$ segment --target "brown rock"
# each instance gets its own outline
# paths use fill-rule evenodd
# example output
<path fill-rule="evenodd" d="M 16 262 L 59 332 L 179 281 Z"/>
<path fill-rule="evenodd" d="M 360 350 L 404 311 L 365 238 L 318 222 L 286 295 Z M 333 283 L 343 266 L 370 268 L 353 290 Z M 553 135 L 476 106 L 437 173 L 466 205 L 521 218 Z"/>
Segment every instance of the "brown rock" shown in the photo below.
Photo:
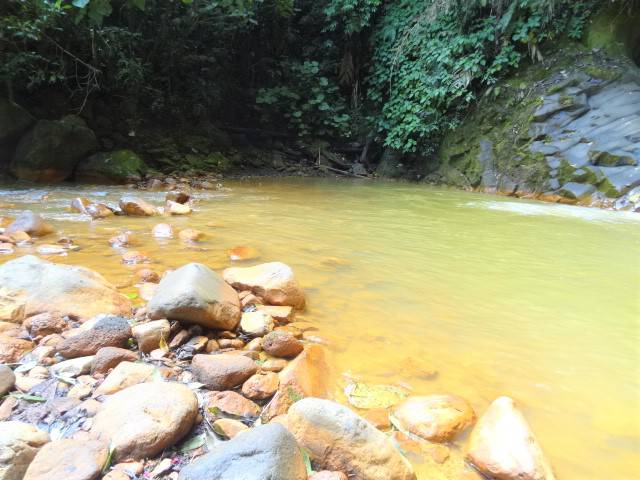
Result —
<path fill-rule="evenodd" d="M 63 317 L 56 313 L 45 312 L 45 313 L 40 314 L 27 318 L 23 324 L 27 329 L 32 337 L 43 337 L 52 334 L 60 333 L 68 327 L 68 323 Z"/>
<path fill-rule="evenodd" d="M 282 306 L 262 305 L 258 305 L 257 308 L 259 311 L 263 311 L 270 315 L 277 323 L 282 324 L 289 323 L 294 320 L 295 313 L 294 309 L 290 306 Z"/>
<path fill-rule="evenodd" d="M 303 344 L 298 340 L 289 332 L 281 330 L 276 330 L 264 336 L 262 347 L 265 352 L 275 357 L 290 358 L 296 356 L 304 349 Z"/>
<path fill-rule="evenodd" d="M 258 417 L 260 413 L 260 407 L 252 401 L 245 398 L 241 395 L 234 391 L 224 391 L 220 392 L 211 392 L 207 394 L 205 399 L 207 412 L 212 408 L 216 408 L 225 413 L 241 417 Z"/>
<path fill-rule="evenodd" d="M 40 237 L 45 236 L 54 232 L 54 228 L 50 225 L 39 215 L 30 211 L 25 211 L 16 218 L 16 220 L 6 227 L 4 233 L 10 235 L 16 232 L 24 232 L 32 236 Z"/>
<path fill-rule="evenodd" d="M 483 475 L 500 480 L 555 480 L 555 476 L 549 463 L 545 457 L 539 444 L 522 413 L 517 409 L 513 400 L 508 397 L 500 397 L 493 402 L 478 422 L 471 434 L 467 458 Z"/>
<path fill-rule="evenodd" d="M 173 238 L 174 234 L 172 226 L 166 223 L 161 223 L 154 226 L 152 230 L 152 235 L 156 238 Z"/>
<path fill-rule="evenodd" d="M 257 249 L 252 247 L 242 246 L 236 246 L 226 251 L 228 256 L 231 261 L 243 261 L 254 260 L 260 258 L 260 254 Z"/>
<path fill-rule="evenodd" d="M 476 419 L 474 411 L 468 402 L 460 397 L 452 395 L 430 395 L 424 396 L 409 397 L 394 408 L 394 415 L 404 430 L 432 442 L 443 442 L 451 440 L 459 433 L 472 424 Z"/>
<path fill-rule="evenodd" d="M 144 353 L 148 353 L 159 347 L 162 337 L 166 341 L 168 340 L 170 331 L 170 325 L 168 321 L 163 319 L 161 320 L 152 321 L 135 325 L 132 329 L 132 333 L 138 344 L 140 351 Z"/>
<path fill-rule="evenodd" d="M 389 417 L 389 413 L 386 409 L 382 408 L 378 408 L 376 409 L 370 409 L 363 412 L 362 416 L 373 425 L 380 430 L 387 430 L 391 427 L 391 423 Z"/>
<path fill-rule="evenodd" d="M 18 231 L 14 232 L 9 235 L 13 243 L 20 245 L 21 244 L 27 244 L 32 243 L 32 240 L 30 235 L 25 232 L 21 231 Z"/>
<path fill-rule="evenodd" d="M 272 396 L 273 396 L 278 389 L 279 383 L 279 378 L 277 374 L 272 372 L 265 372 L 263 373 L 258 373 L 249 378 L 242 386 L 242 394 L 246 397 L 253 400 L 263 400 Z"/>
<path fill-rule="evenodd" d="M 140 459 L 154 456 L 164 449 L 173 445 L 191 430 L 198 414 L 198 402 L 194 393 L 187 387 L 181 384 L 169 382 L 150 382 L 132 386 L 114 394 L 106 401 L 103 407 L 94 418 L 91 433 L 106 441 L 110 441 L 114 451 L 114 460 L 119 461 L 127 458 Z"/>
<path fill-rule="evenodd" d="M 168 201 L 172 201 L 180 204 L 184 204 L 188 202 L 190 198 L 189 192 L 184 190 L 179 190 L 175 189 L 177 190 L 172 190 L 166 193 L 165 200 Z"/>
<path fill-rule="evenodd" d="M 103 204 L 99 203 L 90 203 L 86 208 L 86 214 L 90 215 L 93 219 L 97 219 L 106 218 L 114 215 L 114 212 L 110 208 Z"/>
<path fill-rule="evenodd" d="M 119 205 L 124 214 L 130 216 L 154 216 L 157 212 L 156 208 L 147 202 L 139 198 L 125 196 L 120 199 Z"/>
<path fill-rule="evenodd" d="M 33 342 L 0 334 L 0 363 L 15 363 L 28 352 L 32 350 L 35 346 Z"/>
<path fill-rule="evenodd" d="M 138 251 L 128 251 L 122 255 L 122 262 L 129 265 L 133 265 L 146 263 L 150 263 L 151 261 L 150 257 L 145 253 Z"/>
<path fill-rule="evenodd" d="M 199 242 L 204 240 L 205 234 L 199 230 L 193 229 L 188 228 L 180 231 L 178 235 L 181 241 L 187 243 L 194 243 Z"/>
<path fill-rule="evenodd" d="M 15 383 L 16 377 L 12 370 L 9 366 L 0 363 L 0 397 L 2 397 L 12 389 Z"/>
<path fill-rule="evenodd" d="M 64 340 L 56 345 L 56 351 L 65 358 L 74 358 L 93 355 L 99 351 L 102 347 L 123 347 L 127 345 L 127 341 L 132 336 L 132 331 L 126 318 L 115 316 L 104 316 L 97 321 L 93 327 L 78 334 Z"/>
<path fill-rule="evenodd" d="M 0 287 L 0 321 L 18 324 L 22 323 L 25 317 L 25 312 L 27 300 L 27 296 L 24 291 L 14 290 L 10 290 L 5 287 Z"/>
<path fill-rule="evenodd" d="M 22 480 L 27 469 L 40 448 L 49 441 L 49 435 L 45 432 L 40 430 L 34 426 L 26 423 L 16 421 L 0 422 L 0 478 L 3 480 Z M 10 397 L 6 400 L 17 400 Z"/>
<path fill-rule="evenodd" d="M 263 339 L 260 337 L 258 337 L 253 339 L 244 347 L 248 350 L 259 352 L 262 351 L 262 345 Z"/>
<path fill-rule="evenodd" d="M 113 247 L 117 248 L 128 247 L 134 244 L 134 240 L 133 236 L 131 232 L 123 232 L 109 239 L 109 244 Z"/>
<path fill-rule="evenodd" d="M 213 424 L 215 430 L 222 433 L 225 436 L 230 439 L 235 437 L 240 432 L 248 430 L 249 428 L 241 422 L 237 420 L 225 418 L 217 419 Z"/>
<path fill-rule="evenodd" d="M 240 356 L 226 354 L 212 355 L 199 354 L 194 356 L 192 362 L 192 370 L 198 381 L 202 383 L 208 388 L 212 390 L 226 390 L 239 386 L 257 371 L 257 365 L 253 360 Z"/>
<path fill-rule="evenodd" d="M 287 360 L 278 358 L 276 359 L 269 359 L 264 362 L 260 367 L 260 371 L 278 372 L 282 371 L 288 364 Z"/>
<path fill-rule="evenodd" d="M 169 348 L 173 349 L 181 346 L 186 343 L 189 339 L 191 335 L 188 330 L 182 329 L 175 335 L 169 344 Z"/>
<path fill-rule="evenodd" d="M 111 371 L 100 386 L 96 390 L 94 394 L 95 397 L 102 395 L 110 395 L 133 385 L 134 385 L 154 380 L 155 366 L 145 363 L 135 363 L 126 361 L 122 361 Z"/>
<path fill-rule="evenodd" d="M 136 275 L 141 282 L 148 283 L 157 283 L 161 280 L 159 274 L 152 270 L 148 268 L 144 268 L 137 271 Z"/>
<path fill-rule="evenodd" d="M 27 470 L 24 480 L 49 480 L 53 479 L 76 480 L 94 480 L 98 478 L 108 456 L 108 446 L 104 441 L 79 439 L 62 439 L 47 444 L 41 448 Z"/>
<path fill-rule="evenodd" d="M 219 350 L 220 348 L 218 341 L 214 339 L 210 339 L 207 343 L 205 350 L 206 353 L 210 353 Z"/>
<path fill-rule="evenodd" d="M 242 340 L 238 339 L 225 339 L 221 338 L 223 339 L 218 339 L 219 348 L 229 348 L 238 349 L 243 348 L 245 344 Z"/>

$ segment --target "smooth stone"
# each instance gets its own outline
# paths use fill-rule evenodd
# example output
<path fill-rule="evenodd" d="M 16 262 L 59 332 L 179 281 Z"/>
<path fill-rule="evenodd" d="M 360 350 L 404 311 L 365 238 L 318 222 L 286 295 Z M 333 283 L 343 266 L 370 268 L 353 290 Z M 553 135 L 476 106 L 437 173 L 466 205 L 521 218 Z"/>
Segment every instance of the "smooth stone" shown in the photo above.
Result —
<path fill-rule="evenodd" d="M 89 373 L 95 356 L 86 356 L 64 361 L 53 365 L 51 368 L 51 373 L 58 376 L 76 378 L 77 376 Z"/>
<path fill-rule="evenodd" d="M 168 344 L 168 340 L 170 332 L 170 324 L 166 319 L 137 324 L 132 327 L 132 333 L 138 344 L 140 351 L 144 353 L 148 353 L 158 348 L 163 338 Z"/>
<path fill-rule="evenodd" d="M 40 215 L 30 211 L 24 211 L 5 229 L 4 234 L 9 235 L 18 232 L 24 232 L 31 236 L 40 237 L 45 236 L 54 232 L 54 228 L 43 219 Z"/>
<path fill-rule="evenodd" d="M 100 386 L 94 391 L 94 397 L 102 395 L 110 395 L 131 386 L 142 383 L 148 382 L 153 380 L 156 369 L 153 365 L 144 363 L 137 363 L 126 361 L 122 361 L 111 371 Z"/>
<path fill-rule="evenodd" d="M 130 216 L 152 216 L 158 213 L 157 212 L 156 208 L 147 202 L 139 198 L 126 196 L 120 199 L 119 204 L 120 208 L 125 215 Z"/>
<path fill-rule="evenodd" d="M 294 320 L 295 312 L 293 307 L 289 306 L 261 305 L 257 305 L 257 310 L 265 312 L 271 316 L 275 321 L 281 324 L 292 322 Z"/>
<path fill-rule="evenodd" d="M 0 321 L 18 324 L 23 323 L 25 317 L 25 313 L 27 298 L 25 292 L 17 290 L 11 290 L 5 287 L 0 287 Z"/>
<path fill-rule="evenodd" d="M 241 316 L 239 299 L 237 293 L 215 272 L 202 264 L 196 263 L 190 263 L 171 272 L 164 277 L 159 284 L 158 290 L 147 306 L 148 315 L 152 319 L 165 318 L 182 322 L 200 325 L 206 328 L 232 330 L 237 327 Z"/>
<path fill-rule="evenodd" d="M 307 480 L 349 480 L 347 476 L 343 473 L 334 471 L 323 470 L 323 471 L 313 473 Z"/>
<path fill-rule="evenodd" d="M 137 271 L 136 275 L 139 280 L 144 283 L 158 283 L 160 280 L 160 275 L 156 272 L 148 268 L 144 268 Z"/>
<path fill-rule="evenodd" d="M 172 201 L 180 204 L 184 204 L 188 202 L 190 198 L 190 194 L 186 191 L 180 190 L 172 190 L 167 192 L 165 198 L 166 201 Z"/>
<path fill-rule="evenodd" d="M 263 373 L 258 373 L 252 376 L 246 381 L 244 383 L 241 390 L 244 396 L 252 400 L 263 400 L 273 396 L 278 389 L 279 385 L 279 378 L 277 374 L 273 372 L 265 372 Z"/>
<path fill-rule="evenodd" d="M 32 337 L 43 337 L 48 335 L 61 333 L 68 328 L 69 324 L 63 317 L 56 313 L 45 312 L 28 318 L 23 322 L 23 326 L 27 329 Z"/>
<path fill-rule="evenodd" d="M 95 417 L 90 432 L 100 438 L 111 442 L 114 460 L 119 461 L 126 458 L 139 459 L 155 456 L 163 450 L 173 445 L 191 430 L 198 414 L 198 401 L 193 391 L 184 385 L 171 382 L 151 382 L 132 386 L 118 392 L 108 398 L 103 407 Z"/>
<path fill-rule="evenodd" d="M 165 223 L 161 223 L 154 226 L 152 230 L 152 235 L 156 238 L 173 238 L 174 232 L 172 226 Z"/>
<path fill-rule="evenodd" d="M 146 253 L 138 251 L 127 251 L 122 256 L 122 263 L 129 265 L 135 265 L 147 263 L 151 262 L 150 257 Z"/>
<path fill-rule="evenodd" d="M 224 391 L 220 392 L 211 392 L 207 394 L 205 398 L 206 406 L 206 410 L 208 410 L 215 407 L 224 412 L 235 416 L 249 418 L 255 418 L 259 416 L 260 412 L 260 407 L 252 401 L 247 399 L 235 391 Z"/>
<path fill-rule="evenodd" d="M 19 359 L 34 348 L 35 344 L 31 341 L 0 334 L 0 364 L 16 363 Z"/>
<path fill-rule="evenodd" d="M 237 480 L 241 479 L 254 480 L 307 480 L 307 473 L 300 449 L 291 434 L 281 424 L 269 424 L 259 426 L 242 433 L 231 440 L 222 444 L 211 452 L 200 457 L 184 468 L 180 473 L 178 480 Z"/>
<path fill-rule="evenodd" d="M 257 372 L 257 364 L 249 358 L 237 355 L 223 354 L 212 355 L 202 354 L 194 355 L 191 366 L 192 371 L 198 380 L 211 390 L 228 390 L 239 386 L 243 383 L 250 377 Z"/>
<path fill-rule="evenodd" d="M 178 236 L 181 241 L 185 243 L 194 243 L 198 242 L 203 241 L 205 237 L 204 233 L 198 230 L 188 228 L 190 229 L 184 229 L 179 232 Z"/>
<path fill-rule="evenodd" d="M 345 472 L 350 477 L 371 480 L 415 480 L 416 476 L 410 464 L 394 446 L 390 439 L 368 422 L 344 406 L 328 400 L 313 398 L 305 398 L 293 404 L 287 414 L 287 427 L 301 446 L 307 450 L 312 461 L 322 469 Z"/>
<path fill-rule="evenodd" d="M 274 320 L 270 315 L 262 311 L 254 311 L 250 312 L 244 312 L 241 317 L 240 324 L 241 330 L 248 335 L 257 337 L 261 337 L 267 334 L 273 330 L 275 326 Z"/>
<path fill-rule="evenodd" d="M 66 358 L 74 358 L 95 355 L 102 347 L 123 347 L 127 345 L 127 341 L 132 335 L 131 328 L 127 319 L 122 317 L 108 315 L 100 318 L 92 328 L 71 337 L 65 339 L 56 345 L 56 351 L 62 356 Z"/>
<path fill-rule="evenodd" d="M 213 422 L 214 429 L 221 432 L 225 436 L 230 439 L 235 437 L 238 434 L 249 429 L 246 425 L 241 422 L 237 420 L 225 418 L 221 418 Z"/>
<path fill-rule="evenodd" d="M 9 421 L 5 422 L 0 422 L 0 480 L 22 480 L 29 465 L 37 454 L 39 449 L 49 442 L 49 435 L 32 425 L 17 421 Z"/>
<path fill-rule="evenodd" d="M 191 213 L 191 207 L 187 204 L 183 204 L 169 200 L 167 200 L 165 206 L 165 213 L 172 215 L 187 215 Z"/>
<path fill-rule="evenodd" d="M 290 332 L 282 330 L 276 330 L 264 336 L 262 346 L 263 349 L 266 353 L 275 357 L 288 358 L 294 357 L 304 350 L 304 345 Z"/>
<path fill-rule="evenodd" d="M 0 397 L 4 396 L 7 393 L 12 389 L 15 383 L 16 378 L 14 372 L 10 367 L 6 365 L 0 364 Z"/>
<path fill-rule="evenodd" d="M 62 439 L 48 443 L 40 449 L 27 470 L 23 480 L 49 480 L 53 479 L 76 480 L 94 480 L 98 478 L 108 456 L 108 446 L 105 442 L 91 439 Z"/>

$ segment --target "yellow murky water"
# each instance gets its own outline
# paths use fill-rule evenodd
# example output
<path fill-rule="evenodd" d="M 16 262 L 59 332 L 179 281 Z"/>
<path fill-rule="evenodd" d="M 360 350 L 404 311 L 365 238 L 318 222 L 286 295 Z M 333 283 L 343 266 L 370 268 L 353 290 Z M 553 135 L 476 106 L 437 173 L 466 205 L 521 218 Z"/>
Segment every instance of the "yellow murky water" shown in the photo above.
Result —
<path fill-rule="evenodd" d="M 415 394 L 450 392 L 467 397 L 480 414 L 497 395 L 510 395 L 518 401 L 562 480 L 638 479 L 640 468 L 640 215 L 547 204 L 404 184 L 277 179 L 227 183 L 228 191 L 196 192 L 193 216 L 167 219 L 118 217 L 96 222 L 66 211 L 72 197 L 78 195 L 114 204 L 123 191 L 116 188 L 67 186 L 48 189 L 0 188 L 0 201 L 15 204 L 1 213 L 16 213 L 25 207 L 40 211 L 64 234 L 72 237 L 82 250 L 52 260 L 85 265 L 98 271 L 130 293 L 134 267 L 121 265 L 121 251 L 110 248 L 106 239 L 125 229 L 133 230 L 141 243 L 136 249 L 150 254 L 158 271 L 196 260 L 219 270 L 229 265 L 225 250 L 243 244 L 259 249 L 262 261 L 280 260 L 291 265 L 307 292 L 309 308 L 302 317 L 318 329 L 315 335 L 327 342 L 342 388 L 350 378 L 376 383 L 396 383 L 410 387 Z M 166 221 L 178 230 L 189 226 L 206 232 L 208 241 L 198 246 L 184 246 L 177 240 L 156 240 L 149 234 L 154 224 Z M 455 446 L 452 458 L 434 471 L 431 462 L 414 459 L 421 479 L 461 478 L 457 452 L 464 450 L 464 439 Z M 164 194 L 144 191 L 139 195 L 160 205 Z M 420 375 L 424 367 L 438 370 L 434 379 Z"/>

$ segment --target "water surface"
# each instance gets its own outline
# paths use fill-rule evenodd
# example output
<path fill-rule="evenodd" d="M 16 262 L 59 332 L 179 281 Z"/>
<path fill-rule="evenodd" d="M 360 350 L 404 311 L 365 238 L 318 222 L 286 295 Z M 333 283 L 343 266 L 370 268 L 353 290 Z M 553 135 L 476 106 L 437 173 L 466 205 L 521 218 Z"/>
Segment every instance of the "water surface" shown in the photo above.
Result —
<path fill-rule="evenodd" d="M 92 267 L 130 293 L 134 267 L 121 265 L 121 251 L 110 248 L 106 239 L 125 229 L 134 231 L 142 244 L 134 248 L 148 253 L 159 271 L 192 261 L 200 261 L 218 270 L 230 265 L 225 250 L 238 245 L 255 246 L 262 254 L 260 261 L 280 260 L 291 265 L 307 292 L 309 308 L 301 317 L 318 329 L 313 334 L 327 343 L 338 376 L 337 391 L 353 378 L 363 382 L 401 384 L 418 394 L 449 392 L 467 397 L 479 414 L 499 395 L 510 395 L 518 401 L 562 480 L 606 479 L 627 480 L 638 478 L 640 451 L 640 215 L 526 201 L 397 183 L 275 179 L 227 183 L 228 190 L 196 193 L 193 216 L 167 219 L 119 217 L 93 222 L 66 209 L 76 194 L 115 204 L 123 190 L 113 187 L 69 186 L 32 189 L 9 187 L 0 190 L 0 203 L 13 203 L 1 213 L 15 213 L 27 207 L 42 212 L 63 234 L 71 236 L 82 250 L 52 260 Z M 185 246 L 177 240 L 156 240 L 150 236 L 151 227 L 160 221 L 171 223 L 177 231 L 188 226 L 206 232 L 208 241 L 197 246 Z M 414 459 L 420 479 L 461 478 L 459 454 L 464 448 L 464 439 L 454 446 L 452 458 L 441 467 L 431 461 Z M 160 205 L 164 195 L 159 192 L 140 192 L 140 196 Z M 425 368 L 437 370 L 436 377 L 424 377 Z"/>

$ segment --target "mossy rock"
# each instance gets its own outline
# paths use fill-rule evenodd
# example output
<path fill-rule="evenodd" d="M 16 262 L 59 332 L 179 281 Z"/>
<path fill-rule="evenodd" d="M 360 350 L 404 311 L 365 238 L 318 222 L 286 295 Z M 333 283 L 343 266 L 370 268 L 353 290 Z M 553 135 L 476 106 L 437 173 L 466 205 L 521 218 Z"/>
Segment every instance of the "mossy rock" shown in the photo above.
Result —
<path fill-rule="evenodd" d="M 79 164 L 76 171 L 76 180 L 79 181 L 92 183 L 119 184 L 140 181 L 147 174 L 147 167 L 143 160 L 135 153 L 130 150 L 125 149 L 109 152 L 100 152 L 86 159 Z"/>

